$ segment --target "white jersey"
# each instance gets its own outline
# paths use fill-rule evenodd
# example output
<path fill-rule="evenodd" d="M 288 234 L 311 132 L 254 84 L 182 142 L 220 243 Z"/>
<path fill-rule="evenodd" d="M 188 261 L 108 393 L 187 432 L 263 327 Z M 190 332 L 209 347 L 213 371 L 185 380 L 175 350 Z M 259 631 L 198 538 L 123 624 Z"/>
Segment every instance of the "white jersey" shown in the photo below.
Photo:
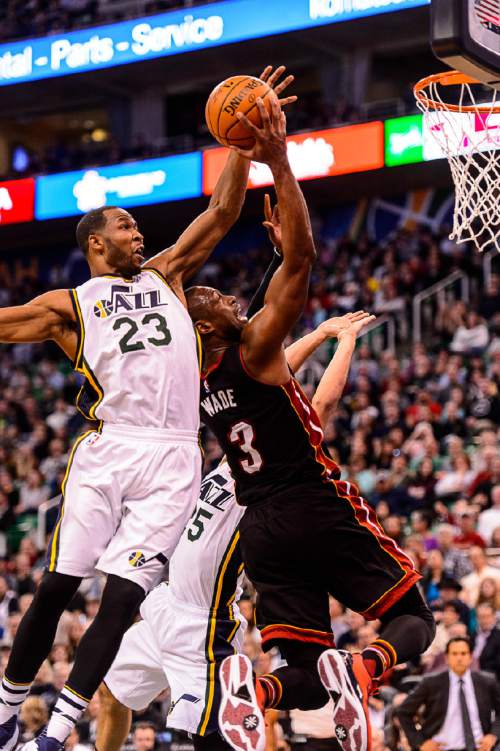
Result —
<path fill-rule="evenodd" d="M 197 337 L 188 312 L 158 271 L 145 269 L 129 280 L 115 275 L 96 276 L 70 292 L 79 329 L 79 338 L 74 367 L 87 377 L 77 400 L 78 409 L 87 417 L 109 423 L 149 428 L 196 431 L 199 426 L 199 351 Z"/>
<path fill-rule="evenodd" d="M 158 586 L 145 598 L 140 610 L 143 620 L 133 625 L 125 634 L 114 662 L 104 680 L 112 693 L 121 703 L 134 710 L 143 709 L 170 685 L 172 701 L 166 726 L 202 735 L 215 731 L 218 727 L 217 716 L 220 698 L 219 673 L 220 663 L 226 657 L 242 650 L 246 622 L 235 603 L 240 597 L 243 566 L 239 544 L 238 524 L 245 510 L 236 503 L 234 484 L 227 463 L 223 462 L 204 479 L 195 512 L 185 529 L 170 562 L 170 583 Z"/>
<path fill-rule="evenodd" d="M 234 493 L 234 482 L 227 462 L 223 461 L 220 465 L 206 476 L 202 482 L 196 508 L 187 526 L 182 535 L 170 562 L 169 573 L 169 588 L 176 599 L 206 609 L 223 607 L 228 599 L 237 601 L 242 593 L 240 588 L 243 566 L 239 544 L 238 524 L 244 512 L 244 508 L 238 505 Z"/>

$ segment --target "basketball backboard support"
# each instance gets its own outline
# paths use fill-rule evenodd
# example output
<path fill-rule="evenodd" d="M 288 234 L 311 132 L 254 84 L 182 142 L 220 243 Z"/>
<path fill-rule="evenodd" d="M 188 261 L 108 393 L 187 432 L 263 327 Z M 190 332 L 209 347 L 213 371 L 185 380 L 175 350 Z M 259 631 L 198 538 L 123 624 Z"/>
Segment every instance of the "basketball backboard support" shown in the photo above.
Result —
<path fill-rule="evenodd" d="M 431 43 L 434 54 L 449 67 L 460 71 L 487 84 L 492 87 L 500 90 L 500 0 L 431 0 Z"/>

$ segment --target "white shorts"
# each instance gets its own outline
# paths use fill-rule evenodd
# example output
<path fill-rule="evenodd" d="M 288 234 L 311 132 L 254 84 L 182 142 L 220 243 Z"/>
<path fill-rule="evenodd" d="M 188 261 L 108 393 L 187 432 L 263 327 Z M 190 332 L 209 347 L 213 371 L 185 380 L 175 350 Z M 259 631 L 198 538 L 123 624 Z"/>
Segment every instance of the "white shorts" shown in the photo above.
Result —
<path fill-rule="evenodd" d="M 212 619 L 210 610 L 189 605 L 172 596 L 167 584 L 161 584 L 149 594 L 141 607 L 142 621 L 135 624 L 126 632 L 115 660 L 104 680 L 109 689 L 118 701 L 133 710 L 145 709 L 169 685 L 171 692 L 171 704 L 166 726 L 203 736 L 218 729 L 219 683 L 218 677 L 220 662 L 227 656 L 242 650 L 245 621 L 234 605 L 234 619 L 228 618 L 228 608 L 216 618 Z M 209 630 L 214 637 L 210 654 L 206 653 L 207 634 Z"/>
<path fill-rule="evenodd" d="M 147 429 L 105 424 L 101 433 L 91 431 L 80 437 L 73 447 L 62 488 L 62 504 L 47 555 L 48 570 L 79 577 L 92 576 L 96 569 L 134 581 L 148 593 L 160 580 L 166 560 L 170 558 L 197 501 L 201 477 L 201 455 L 196 432 Z"/>

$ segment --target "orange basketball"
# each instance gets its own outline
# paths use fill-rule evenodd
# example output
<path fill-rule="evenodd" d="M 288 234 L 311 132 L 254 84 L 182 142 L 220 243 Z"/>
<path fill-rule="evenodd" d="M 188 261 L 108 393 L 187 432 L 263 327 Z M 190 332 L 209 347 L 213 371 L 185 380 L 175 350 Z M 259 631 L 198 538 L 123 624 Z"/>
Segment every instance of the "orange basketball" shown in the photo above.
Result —
<path fill-rule="evenodd" d="M 261 126 L 261 117 L 256 102 L 257 97 L 261 97 L 268 111 L 270 111 L 272 97 L 277 97 L 267 83 L 255 77 L 244 75 L 238 75 L 225 80 L 215 87 L 208 98 L 205 110 L 206 122 L 211 133 L 218 142 L 225 146 L 233 145 L 245 149 L 251 148 L 254 144 L 254 139 L 248 129 L 239 120 L 236 116 L 237 112 L 243 113 L 257 126 Z"/>

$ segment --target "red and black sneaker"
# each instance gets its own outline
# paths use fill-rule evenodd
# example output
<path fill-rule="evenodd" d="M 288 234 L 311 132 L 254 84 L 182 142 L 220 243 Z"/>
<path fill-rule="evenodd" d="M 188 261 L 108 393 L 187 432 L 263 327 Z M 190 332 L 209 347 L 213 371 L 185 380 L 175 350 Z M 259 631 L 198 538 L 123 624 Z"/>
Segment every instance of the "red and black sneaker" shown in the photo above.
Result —
<path fill-rule="evenodd" d="M 334 704 L 333 718 L 336 737 L 343 751 L 370 751 L 371 741 L 371 731 L 368 710 L 368 701 L 371 679 L 363 663 L 361 655 L 353 655 L 344 651 L 331 649 L 323 652 L 318 661 L 318 671 L 323 684 Z"/>
<path fill-rule="evenodd" d="M 219 710 L 219 726 L 224 739 L 237 751 L 265 751 L 265 725 L 263 713 L 258 705 L 254 683 L 251 664 L 246 656 L 238 654 L 226 658 L 222 663 L 220 668 L 221 702 Z"/>

